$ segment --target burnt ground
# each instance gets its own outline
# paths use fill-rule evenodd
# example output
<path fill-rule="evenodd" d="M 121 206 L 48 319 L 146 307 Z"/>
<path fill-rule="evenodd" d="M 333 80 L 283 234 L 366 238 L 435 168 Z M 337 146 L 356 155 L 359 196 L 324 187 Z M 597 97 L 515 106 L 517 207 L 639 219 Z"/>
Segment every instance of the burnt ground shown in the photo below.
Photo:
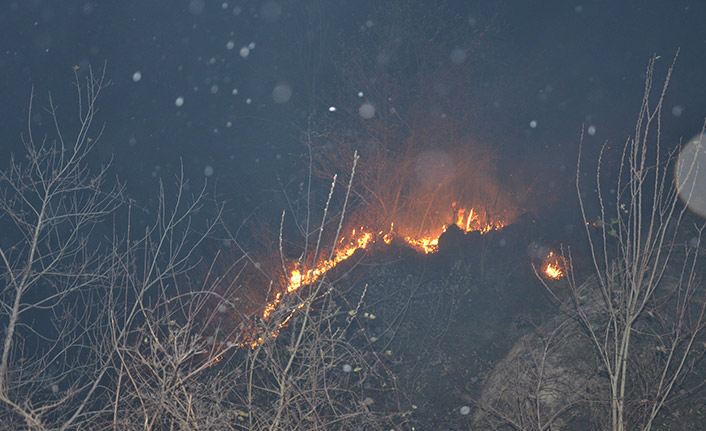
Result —
<path fill-rule="evenodd" d="M 530 333 L 560 314 L 535 270 L 549 251 L 559 252 L 561 244 L 571 245 L 575 268 L 581 278 L 590 272 L 585 245 L 576 240 L 582 235 L 569 229 L 556 230 L 554 222 L 541 226 L 529 215 L 502 230 L 482 235 L 475 233 L 465 234 L 453 225 L 440 239 L 438 253 L 423 255 L 398 242 L 364 252 L 360 249 L 353 258 L 328 275 L 346 299 L 346 307 L 357 303 L 364 296 L 358 315 L 369 342 L 368 348 L 374 349 L 397 377 L 397 385 L 404 395 L 403 408 L 407 412 L 410 429 L 462 430 L 471 428 L 476 405 L 492 370 L 508 353 L 523 335 Z M 691 423 L 700 413 L 689 400 L 685 412 L 677 422 Z M 461 406 L 471 406 L 471 414 L 460 415 Z M 589 424 L 575 429 L 593 429 Z M 665 416 L 677 411 L 667 408 Z M 559 285 L 565 281 L 546 281 Z"/>
<path fill-rule="evenodd" d="M 399 383 L 418 426 L 440 429 L 467 429 L 470 416 L 459 415 L 459 408 L 479 397 L 483 382 L 496 363 L 503 358 L 522 334 L 556 315 L 558 311 L 549 298 L 533 267 L 540 268 L 544 256 L 551 250 L 560 251 L 559 238 L 554 235 L 543 237 L 537 234 L 538 227 L 534 219 L 528 216 L 502 230 L 481 235 L 476 232 L 465 234 L 455 226 L 451 226 L 440 238 L 438 252 L 427 255 L 419 253 L 402 243 L 395 243 L 365 252 L 359 251 L 351 263 L 345 262 L 331 276 L 346 293 L 350 303 L 355 303 L 367 284 L 362 310 L 358 314 L 370 313 L 375 319 L 363 319 L 365 329 L 374 341 L 371 345 L 386 358 Z"/>

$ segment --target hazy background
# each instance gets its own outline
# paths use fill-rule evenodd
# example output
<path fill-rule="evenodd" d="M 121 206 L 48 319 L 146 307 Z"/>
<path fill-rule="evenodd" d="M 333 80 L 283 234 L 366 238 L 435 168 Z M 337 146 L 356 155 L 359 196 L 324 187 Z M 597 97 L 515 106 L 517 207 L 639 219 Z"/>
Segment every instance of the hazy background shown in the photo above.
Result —
<path fill-rule="evenodd" d="M 182 163 L 193 187 L 212 180 L 220 199 L 227 200 L 228 222 L 238 223 L 256 208 L 285 208 L 281 185 L 300 174 L 306 149 L 301 137 L 311 115 L 316 113 L 319 123 L 325 125 L 332 106 L 357 110 L 359 106 L 341 106 L 341 75 L 352 52 L 360 59 L 380 56 L 375 42 L 364 38 L 374 30 L 402 28 L 408 36 L 414 29 L 404 28 L 405 22 L 438 21 L 438 35 L 448 43 L 439 46 L 450 67 L 463 62 L 475 72 L 467 80 L 479 97 L 467 104 L 477 115 L 472 126 L 486 147 L 495 148 L 505 176 L 522 170 L 523 178 L 539 178 L 538 191 L 557 193 L 573 206 L 572 181 L 581 126 L 586 126 L 586 146 L 593 150 L 606 140 L 620 144 L 632 130 L 641 99 L 645 67 L 650 56 L 656 53 L 658 73 L 662 77 L 677 50 L 681 49 L 666 106 L 664 138 L 667 145 L 676 145 L 680 137 L 689 139 L 700 131 L 706 109 L 706 3 L 699 1 L 448 1 L 388 2 L 360 0 L 282 0 L 250 1 L 174 0 L 104 1 L 4 0 L 0 6 L 0 110 L 0 165 L 6 166 L 9 151 L 18 150 L 21 134 L 26 132 L 28 99 L 33 85 L 38 103 L 31 120 L 34 125 L 47 125 L 46 94 L 51 90 L 67 123 L 75 118 L 75 94 L 72 87 L 74 65 L 84 74 L 89 64 L 100 69 L 106 63 L 111 86 L 104 92 L 98 121 L 106 123 L 105 135 L 94 157 L 103 162 L 113 158 L 115 174 L 127 183 L 129 195 L 148 206 L 155 200 L 158 178 L 171 179 Z M 453 47 L 472 43 L 474 48 L 461 58 Z M 409 76 L 408 89 L 415 91 L 415 76 Z"/>

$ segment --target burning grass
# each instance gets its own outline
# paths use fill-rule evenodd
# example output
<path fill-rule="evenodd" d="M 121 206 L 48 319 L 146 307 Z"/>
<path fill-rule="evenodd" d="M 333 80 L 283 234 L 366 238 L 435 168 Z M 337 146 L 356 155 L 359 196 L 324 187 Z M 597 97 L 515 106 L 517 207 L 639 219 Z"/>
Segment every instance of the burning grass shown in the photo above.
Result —
<path fill-rule="evenodd" d="M 566 264 L 564 259 L 560 256 L 556 256 L 552 250 L 546 258 L 543 264 L 542 269 L 542 273 L 546 278 L 553 279 L 561 279 L 565 274 L 565 268 Z"/>
<path fill-rule="evenodd" d="M 264 321 L 268 321 L 286 298 L 295 294 L 304 286 L 310 285 L 320 280 L 326 273 L 351 257 L 358 250 L 365 250 L 377 245 L 388 245 L 394 240 L 401 240 L 410 247 L 424 254 L 435 253 L 438 249 L 439 237 L 452 225 L 456 225 L 463 233 L 474 232 L 485 233 L 502 229 L 506 222 L 497 219 L 493 220 L 484 212 L 471 208 L 460 207 L 453 201 L 449 215 L 450 223 L 436 226 L 425 230 L 417 229 L 419 235 L 405 235 L 401 232 L 410 232 L 416 230 L 410 227 L 398 229 L 398 224 L 391 222 L 387 230 L 374 229 L 359 225 L 342 234 L 333 248 L 317 254 L 324 257 L 312 262 L 313 258 L 292 263 L 286 269 L 281 287 L 277 288 L 262 310 L 260 315 Z M 285 326 L 297 310 L 302 308 L 305 302 L 301 302 L 297 305 L 290 304 L 286 316 L 280 316 L 275 330 L 270 330 L 270 336 L 276 337 L 280 329 Z M 257 346 L 268 336 L 251 330 L 251 335 L 244 345 Z"/>

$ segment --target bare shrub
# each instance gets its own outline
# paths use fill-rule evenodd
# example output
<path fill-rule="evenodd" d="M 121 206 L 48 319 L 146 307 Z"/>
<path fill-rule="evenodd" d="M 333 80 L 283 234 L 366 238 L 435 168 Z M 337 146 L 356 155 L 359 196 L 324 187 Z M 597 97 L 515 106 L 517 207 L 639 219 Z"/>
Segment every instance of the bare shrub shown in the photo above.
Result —
<path fill-rule="evenodd" d="M 685 394 L 692 393 L 703 385 L 688 380 L 703 352 L 706 298 L 700 275 L 700 243 L 704 226 L 704 221 L 694 222 L 694 243 L 679 244 L 687 230 L 687 206 L 679 203 L 678 190 L 688 188 L 690 183 L 676 184 L 672 178 L 675 160 L 672 153 L 665 157 L 660 138 L 662 107 L 674 64 L 669 69 L 656 103 L 652 104 L 655 57 L 647 66 L 644 96 L 639 113 L 634 135 L 627 140 L 623 149 L 614 197 L 607 193 L 602 168 L 608 145 L 604 144 L 599 157 L 596 178 L 598 220 L 591 215 L 580 182 L 583 171 L 580 157 L 576 176 L 579 199 L 593 263 L 592 278 L 583 281 L 573 267 L 570 251 L 566 250 L 567 284 L 546 286 L 568 315 L 580 322 L 585 336 L 591 341 L 608 382 L 605 399 L 611 429 L 618 431 L 629 429 L 651 430 L 659 414 L 677 398 L 677 388 Z M 699 167 L 694 164 L 678 167 L 696 176 Z"/>
<path fill-rule="evenodd" d="M 193 224 L 205 201 L 204 191 L 188 199 L 184 191 L 185 179 L 178 176 L 172 205 L 162 188 L 156 219 L 136 241 L 127 239 L 116 250 L 114 259 L 120 263 L 119 270 L 111 275 L 111 284 L 121 295 L 110 317 L 109 344 L 113 350 L 110 393 L 111 416 L 110 423 L 121 429 L 224 429 L 230 418 L 214 393 L 209 390 L 213 385 L 211 369 L 230 351 L 236 349 L 241 334 L 235 329 L 218 321 L 224 310 L 234 307 L 226 297 L 228 290 L 216 289 L 221 278 L 211 273 L 202 274 L 200 246 L 211 234 L 220 218 L 220 214 L 198 231 Z"/>
<path fill-rule="evenodd" d="M 73 141 L 67 142 L 52 99 L 48 109 L 54 123 L 53 138 L 36 139 L 32 124 L 25 145 L 27 162 L 12 158 L 8 169 L 0 173 L 0 220 L 4 225 L 0 241 L 0 319 L 3 329 L 0 347 L 0 429 L 193 430 L 385 429 L 405 421 L 398 412 L 395 381 L 365 337 L 356 313 L 365 297 L 365 290 L 352 300 L 325 274 L 310 279 L 295 292 L 288 292 L 286 278 L 294 268 L 304 273 L 333 256 L 349 200 L 357 157 L 339 210 L 333 210 L 335 177 L 319 223 L 312 221 L 317 211 L 308 210 L 300 257 L 291 261 L 285 252 L 280 228 L 279 248 L 281 268 L 273 268 L 267 286 L 246 284 L 259 277 L 240 278 L 250 267 L 261 273 L 246 250 L 223 266 L 219 251 L 211 262 L 203 259 L 221 222 L 221 208 L 218 204 L 204 223 L 202 215 L 210 204 L 204 189 L 190 195 L 182 172 L 170 188 L 160 183 L 157 209 L 143 232 L 135 232 L 137 204 L 123 196 L 123 186 L 106 187 L 107 165 L 95 172 L 89 169 L 89 153 L 99 141 L 101 128 L 94 130 L 98 97 L 107 82 L 90 71 L 82 82 L 76 74 L 81 121 Z M 272 306 L 268 317 L 262 314 L 268 303 L 243 305 L 237 298 L 253 289 L 264 289 Z M 265 297 L 261 291 L 250 299 Z"/>
<path fill-rule="evenodd" d="M 107 374 L 110 352 L 92 347 L 96 342 L 105 347 L 101 341 L 105 335 L 107 314 L 103 304 L 108 295 L 106 275 L 115 270 L 113 261 L 104 259 L 109 248 L 95 238 L 103 234 L 99 223 L 121 205 L 122 186 L 106 187 L 107 166 L 90 171 L 87 160 L 88 154 L 99 141 L 102 129 L 94 124 L 98 96 L 106 84 L 104 76 L 88 73 L 84 83 L 76 76 L 79 107 L 79 124 L 73 136 L 66 136 L 57 114 L 58 108 L 50 97 L 48 111 L 53 121 L 54 133 L 38 137 L 31 122 L 35 95 L 30 98 L 28 134 L 23 141 L 26 153 L 23 160 L 12 156 L 8 168 L 0 174 L 0 218 L 3 228 L 0 246 L 0 319 L 3 329 L 0 350 L 0 423 L 10 427 L 37 429 L 65 429 L 75 427 L 101 409 L 95 403 Z"/>
<path fill-rule="evenodd" d="M 240 420 L 248 430 L 267 430 L 388 429 L 392 424 L 400 422 L 394 380 L 369 344 L 358 322 L 357 310 L 365 298 L 365 290 L 352 301 L 328 272 L 292 290 L 289 277 L 294 270 L 306 275 L 319 265 L 332 259 L 341 234 L 358 158 L 354 155 L 350 178 L 341 196 L 342 208 L 334 212 L 332 208 L 337 182 L 334 177 L 318 223 L 313 220 L 318 212 L 314 208 L 314 202 L 308 201 L 306 215 L 296 221 L 303 239 L 298 258 L 292 260 L 284 249 L 281 227 L 279 242 L 280 246 L 281 268 L 272 279 L 279 282 L 272 291 L 267 314 L 252 320 L 256 326 L 244 349 L 223 367 L 237 367 L 244 362 L 245 374 L 240 374 L 228 397 L 237 400 L 238 409 L 244 412 Z"/>
<path fill-rule="evenodd" d="M 75 74 L 79 101 L 79 124 L 71 141 L 64 133 L 71 128 L 59 123 L 58 109 L 50 97 L 48 111 L 53 121 L 53 134 L 38 139 L 31 123 L 24 143 L 26 161 L 12 157 L 7 170 L 0 173 L 0 220 L 4 225 L 0 245 L 0 322 L 3 328 L 0 356 L 0 429 L 158 429 L 164 427 L 184 429 L 213 415 L 210 407 L 197 397 L 205 392 L 185 389 L 199 385 L 196 381 L 228 348 L 212 341 L 208 317 L 218 310 L 206 310 L 207 298 L 213 297 L 215 276 L 198 285 L 191 283 L 200 271 L 198 249 L 220 220 L 220 212 L 197 231 L 194 216 L 205 205 L 205 193 L 186 197 L 184 176 L 178 177 L 176 195 L 160 190 L 158 214 L 142 236 L 131 237 L 132 200 L 126 207 L 127 219 L 118 210 L 125 200 L 122 186 L 107 187 L 107 166 L 91 171 L 89 155 L 100 139 L 102 129 L 95 126 L 98 96 L 107 84 L 103 76 L 90 71 L 82 78 Z M 109 215 L 113 217 L 112 231 L 106 222 Z M 35 104 L 31 97 L 29 117 Z"/>

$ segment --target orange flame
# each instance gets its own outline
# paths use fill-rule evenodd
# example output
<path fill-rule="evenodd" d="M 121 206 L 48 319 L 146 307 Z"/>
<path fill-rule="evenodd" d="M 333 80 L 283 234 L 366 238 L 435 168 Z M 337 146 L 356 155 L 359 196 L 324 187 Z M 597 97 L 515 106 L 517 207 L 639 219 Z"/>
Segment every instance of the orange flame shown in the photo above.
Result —
<path fill-rule="evenodd" d="M 340 249 L 334 251 L 330 260 L 325 260 L 319 263 L 313 268 L 308 270 L 303 275 L 300 269 L 293 269 L 289 278 L 289 283 L 287 287 L 287 293 L 293 292 L 303 285 L 309 284 L 316 280 L 326 272 L 334 267 L 339 263 L 349 258 L 358 249 L 365 249 L 371 242 L 373 235 L 369 232 L 365 232 L 361 226 L 359 235 L 356 239 L 356 230 L 354 229 L 351 234 L 354 239 Z M 345 236 L 339 242 L 341 243 L 345 241 Z"/>
<path fill-rule="evenodd" d="M 312 284 L 328 271 L 350 257 L 359 249 L 366 249 L 379 238 L 386 244 L 390 244 L 395 234 L 394 230 L 395 224 L 391 223 L 389 232 L 378 231 L 376 238 L 370 229 L 360 227 L 351 231 L 350 235 L 341 237 L 338 242 L 338 248 L 334 249 L 330 259 L 325 259 L 315 263 L 312 268 L 302 271 L 301 267 L 291 269 L 287 279 L 287 284 L 282 292 L 277 292 L 272 300 L 266 305 L 262 315 L 263 319 L 267 320 L 283 299 L 283 295 L 295 292 L 302 286 Z M 464 209 L 456 210 L 456 201 L 452 205 L 455 211 L 455 224 L 465 232 L 476 231 L 484 233 L 502 228 L 504 224 L 498 221 L 494 222 L 483 222 L 477 211 Z M 428 233 L 419 237 L 405 236 L 404 240 L 411 246 L 427 254 L 437 252 L 439 237 L 450 225 L 444 225 L 428 231 L 436 234 Z M 301 309 L 306 303 L 302 303 L 293 310 L 289 314 L 270 335 L 276 337 L 280 329 L 285 326 L 296 310 Z M 264 336 L 260 335 L 249 342 L 251 348 L 261 344 Z"/>
<path fill-rule="evenodd" d="M 438 242 L 439 238 L 425 237 L 419 238 L 417 239 L 409 237 L 405 237 L 405 241 L 411 246 L 415 248 L 423 250 L 427 254 L 435 252 L 438 250 Z M 445 226 L 442 233 L 446 230 Z"/>
<path fill-rule="evenodd" d="M 339 241 L 341 248 L 333 251 L 331 259 L 322 260 L 316 264 L 313 268 L 309 269 L 304 272 L 299 268 L 292 269 L 288 277 L 288 283 L 286 287 L 286 293 L 290 294 L 298 290 L 301 286 L 311 284 L 326 272 L 334 267 L 354 254 L 357 249 L 366 249 L 374 237 L 371 233 L 366 231 L 362 227 L 358 230 L 354 228 L 351 233 L 351 240 L 346 242 L 346 237 L 342 237 Z M 267 319 L 275 309 L 282 299 L 282 292 L 277 292 L 274 298 L 265 308 L 263 312 L 263 318 Z"/>
<path fill-rule="evenodd" d="M 544 269 L 543 271 L 546 277 L 553 279 L 561 279 L 564 275 L 564 271 L 563 258 L 559 257 L 555 257 L 553 252 L 550 252 L 545 260 Z"/>
<path fill-rule="evenodd" d="M 286 294 L 294 292 L 304 285 L 310 284 L 331 269 L 354 254 L 357 249 L 365 249 L 370 245 L 376 242 L 376 239 L 369 229 L 362 227 L 352 230 L 349 237 L 341 237 L 339 241 L 339 248 L 334 250 L 331 259 L 323 260 L 315 264 L 313 268 L 309 269 L 304 272 L 298 268 L 291 270 L 286 288 Z M 505 225 L 501 222 L 482 222 L 478 213 L 471 208 L 470 210 L 462 209 L 456 211 L 456 225 L 466 232 L 477 231 L 484 233 L 494 230 L 498 230 Z M 410 246 L 421 250 L 428 254 L 437 251 L 439 237 L 450 225 L 444 225 L 439 228 L 431 230 L 440 233 L 424 235 L 417 238 L 410 236 L 403 237 Z M 389 232 L 379 231 L 377 236 L 386 244 L 390 244 L 395 234 L 394 230 L 395 224 L 391 223 Z M 279 292 L 275 297 L 274 301 L 267 306 L 263 317 L 267 318 L 271 312 L 281 300 L 281 295 Z M 452 207 L 456 208 L 456 201 Z"/>

